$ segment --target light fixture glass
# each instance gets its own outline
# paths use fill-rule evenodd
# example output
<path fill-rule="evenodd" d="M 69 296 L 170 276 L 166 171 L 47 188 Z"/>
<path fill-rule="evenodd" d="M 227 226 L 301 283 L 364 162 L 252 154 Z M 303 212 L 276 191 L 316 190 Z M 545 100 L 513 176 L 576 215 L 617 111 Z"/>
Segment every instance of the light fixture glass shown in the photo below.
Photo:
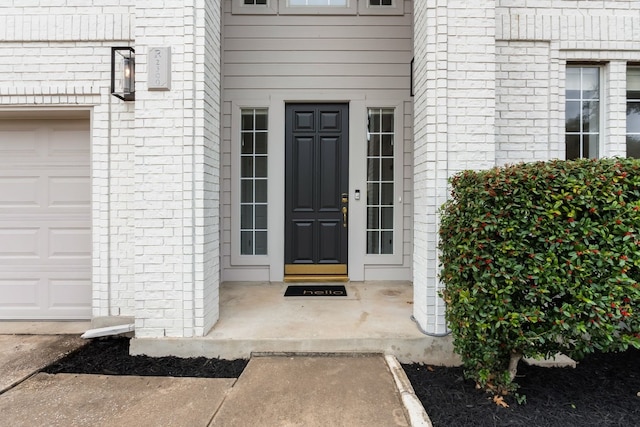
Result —
<path fill-rule="evenodd" d="M 126 46 L 124 47 L 112 47 L 111 60 L 111 94 L 125 101 L 135 101 L 135 50 L 131 47 Z"/>

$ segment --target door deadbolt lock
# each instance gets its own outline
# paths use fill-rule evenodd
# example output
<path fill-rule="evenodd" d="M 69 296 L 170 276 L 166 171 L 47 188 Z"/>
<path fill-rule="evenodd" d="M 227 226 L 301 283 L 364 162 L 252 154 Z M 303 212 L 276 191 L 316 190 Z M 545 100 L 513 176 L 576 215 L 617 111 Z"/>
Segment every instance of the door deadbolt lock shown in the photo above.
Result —
<path fill-rule="evenodd" d="M 348 203 L 348 194 L 346 193 L 342 193 L 341 198 L 341 202 L 344 203 Z"/>

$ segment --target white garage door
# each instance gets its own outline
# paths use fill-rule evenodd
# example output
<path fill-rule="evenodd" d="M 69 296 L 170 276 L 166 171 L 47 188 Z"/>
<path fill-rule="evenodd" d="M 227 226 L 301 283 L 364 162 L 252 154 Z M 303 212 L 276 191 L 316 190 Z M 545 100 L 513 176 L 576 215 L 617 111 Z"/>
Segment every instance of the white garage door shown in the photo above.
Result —
<path fill-rule="evenodd" d="M 90 220 L 90 149 L 89 122 L 85 120 L 58 119 L 54 120 L 0 120 L 0 319 L 86 319 L 91 317 L 91 245 Z"/>

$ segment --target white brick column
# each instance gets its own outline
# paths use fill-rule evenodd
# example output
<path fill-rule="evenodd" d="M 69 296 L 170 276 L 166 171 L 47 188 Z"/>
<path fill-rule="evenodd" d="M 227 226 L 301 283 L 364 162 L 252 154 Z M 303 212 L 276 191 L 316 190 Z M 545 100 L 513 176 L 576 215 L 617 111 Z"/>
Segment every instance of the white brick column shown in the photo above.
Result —
<path fill-rule="evenodd" d="M 440 285 L 438 278 L 438 209 L 448 197 L 447 179 L 456 172 L 466 169 L 484 169 L 494 166 L 495 160 L 495 0 L 469 1 L 426 0 L 414 2 L 415 101 L 414 131 L 414 315 L 421 328 L 430 333 L 442 333 L 446 331 L 443 301 L 437 296 Z"/>
<path fill-rule="evenodd" d="M 185 0 L 151 6 L 148 2 L 136 7 L 136 135 L 135 158 L 135 260 L 136 337 L 180 337 L 203 336 L 218 318 L 219 259 L 218 250 L 219 242 L 218 217 L 220 68 L 219 63 L 220 2 L 214 1 Z M 148 91 L 147 86 L 147 56 L 149 48 L 160 46 L 171 47 L 171 91 Z"/>

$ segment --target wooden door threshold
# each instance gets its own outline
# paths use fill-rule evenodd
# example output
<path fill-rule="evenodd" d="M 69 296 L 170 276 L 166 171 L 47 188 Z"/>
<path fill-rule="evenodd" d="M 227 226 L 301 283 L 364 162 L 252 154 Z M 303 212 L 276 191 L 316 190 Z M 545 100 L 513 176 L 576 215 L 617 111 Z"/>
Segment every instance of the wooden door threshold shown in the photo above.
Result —
<path fill-rule="evenodd" d="M 320 275 L 307 274 L 301 275 L 290 274 L 284 276 L 284 282 L 288 283 L 293 282 L 316 282 L 314 283 L 323 282 L 348 282 L 350 278 L 346 275 L 332 275 L 328 274 Z"/>

